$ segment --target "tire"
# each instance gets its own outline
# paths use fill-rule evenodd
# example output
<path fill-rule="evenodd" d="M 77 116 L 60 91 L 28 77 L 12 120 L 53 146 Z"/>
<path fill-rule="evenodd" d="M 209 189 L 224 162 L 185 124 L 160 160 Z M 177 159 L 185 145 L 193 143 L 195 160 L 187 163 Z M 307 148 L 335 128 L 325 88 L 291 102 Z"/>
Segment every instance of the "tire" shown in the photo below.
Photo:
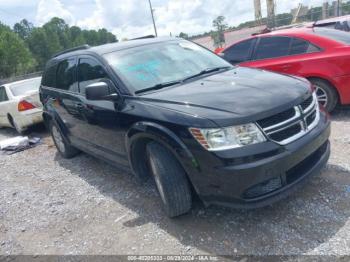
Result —
<path fill-rule="evenodd" d="M 11 115 L 8 115 L 8 120 L 13 128 L 15 129 L 18 134 L 23 135 L 27 129 L 23 128 L 20 127 L 16 122 Z"/>
<path fill-rule="evenodd" d="M 327 82 L 327 81 L 320 79 L 310 79 L 311 83 L 315 86 L 316 90 L 316 94 L 320 104 L 323 105 L 328 112 L 332 112 L 338 103 L 338 96 L 337 92 L 334 87 Z"/>
<path fill-rule="evenodd" d="M 153 176 L 163 204 L 163 207 L 168 217 L 172 218 L 186 213 L 191 209 L 192 203 L 192 197 L 190 185 L 185 172 L 177 160 L 168 149 L 156 142 L 150 142 L 147 146 L 147 156 L 149 163 L 150 170 Z"/>
<path fill-rule="evenodd" d="M 69 143 L 64 137 L 61 132 L 60 128 L 52 121 L 50 123 L 50 132 L 55 145 L 57 149 L 57 150 L 63 158 L 68 158 L 66 159 L 72 158 L 77 155 L 78 155 L 80 151 L 74 147 L 69 144 Z"/>

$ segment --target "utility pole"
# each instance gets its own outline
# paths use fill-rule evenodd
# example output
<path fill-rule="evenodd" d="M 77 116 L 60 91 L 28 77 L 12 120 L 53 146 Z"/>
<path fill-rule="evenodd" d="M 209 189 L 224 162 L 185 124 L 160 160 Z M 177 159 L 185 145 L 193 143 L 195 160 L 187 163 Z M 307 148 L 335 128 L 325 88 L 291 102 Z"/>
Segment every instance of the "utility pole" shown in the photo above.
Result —
<path fill-rule="evenodd" d="M 157 31 L 154 17 L 152 4 L 151 1 L 152 0 L 148 0 L 149 2 L 150 9 L 153 23 L 155 34 L 156 38 L 158 36 L 157 33 Z"/>

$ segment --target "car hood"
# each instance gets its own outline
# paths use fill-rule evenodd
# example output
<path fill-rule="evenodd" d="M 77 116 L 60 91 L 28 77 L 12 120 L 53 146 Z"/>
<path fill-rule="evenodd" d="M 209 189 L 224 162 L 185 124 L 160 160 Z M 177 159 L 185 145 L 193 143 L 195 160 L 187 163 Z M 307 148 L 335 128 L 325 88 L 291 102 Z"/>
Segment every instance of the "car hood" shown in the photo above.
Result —
<path fill-rule="evenodd" d="M 263 70 L 240 67 L 235 67 L 234 69 L 205 77 L 201 79 L 178 86 L 169 87 L 161 90 L 143 95 L 142 98 L 161 107 L 165 107 L 173 110 L 180 111 L 185 113 L 210 119 L 220 125 L 226 125 L 254 121 L 272 114 L 280 112 L 295 105 L 300 103 L 310 94 L 311 90 L 309 82 L 300 78 L 278 74 Z"/>

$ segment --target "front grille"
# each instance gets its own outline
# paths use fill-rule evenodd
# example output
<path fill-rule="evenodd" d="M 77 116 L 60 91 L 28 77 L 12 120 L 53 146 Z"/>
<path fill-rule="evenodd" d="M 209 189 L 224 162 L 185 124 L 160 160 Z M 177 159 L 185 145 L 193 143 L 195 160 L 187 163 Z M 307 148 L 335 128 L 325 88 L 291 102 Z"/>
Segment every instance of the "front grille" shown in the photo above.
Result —
<path fill-rule="evenodd" d="M 258 121 L 258 124 L 263 128 L 264 128 L 275 125 L 282 122 L 287 120 L 295 116 L 296 112 L 295 112 L 294 108 L 292 108 L 275 115 L 271 117 L 266 118 Z"/>
<path fill-rule="evenodd" d="M 313 96 L 310 96 L 310 97 L 300 104 L 301 108 L 304 110 L 305 110 L 312 104 L 313 100 Z"/>
<path fill-rule="evenodd" d="M 276 141 L 280 142 L 284 140 L 288 139 L 288 138 L 296 135 L 302 131 L 302 127 L 299 122 L 283 130 L 283 132 L 278 132 L 270 134 L 270 138 Z"/>
<path fill-rule="evenodd" d="M 261 128 L 264 132 L 267 137 L 276 142 L 283 145 L 287 144 L 298 139 L 303 136 L 311 130 L 317 125 L 319 118 L 319 109 L 316 95 L 314 93 L 313 95 L 304 100 L 302 103 L 289 109 L 277 114 L 257 121 L 257 123 Z"/>

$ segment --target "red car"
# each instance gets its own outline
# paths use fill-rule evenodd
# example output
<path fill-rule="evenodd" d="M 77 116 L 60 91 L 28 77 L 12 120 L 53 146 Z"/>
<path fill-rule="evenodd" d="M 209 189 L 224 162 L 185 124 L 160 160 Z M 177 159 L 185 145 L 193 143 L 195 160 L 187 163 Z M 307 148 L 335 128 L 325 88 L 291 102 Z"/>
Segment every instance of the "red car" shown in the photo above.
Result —
<path fill-rule="evenodd" d="M 220 55 L 233 64 L 276 71 L 281 73 L 295 75 L 304 77 L 313 83 L 317 91 L 318 100 L 329 112 L 333 110 L 338 103 L 343 105 L 350 104 L 350 33 L 332 29 L 320 28 L 296 28 L 277 31 L 265 34 L 257 35 L 234 44 L 222 51 Z"/>

